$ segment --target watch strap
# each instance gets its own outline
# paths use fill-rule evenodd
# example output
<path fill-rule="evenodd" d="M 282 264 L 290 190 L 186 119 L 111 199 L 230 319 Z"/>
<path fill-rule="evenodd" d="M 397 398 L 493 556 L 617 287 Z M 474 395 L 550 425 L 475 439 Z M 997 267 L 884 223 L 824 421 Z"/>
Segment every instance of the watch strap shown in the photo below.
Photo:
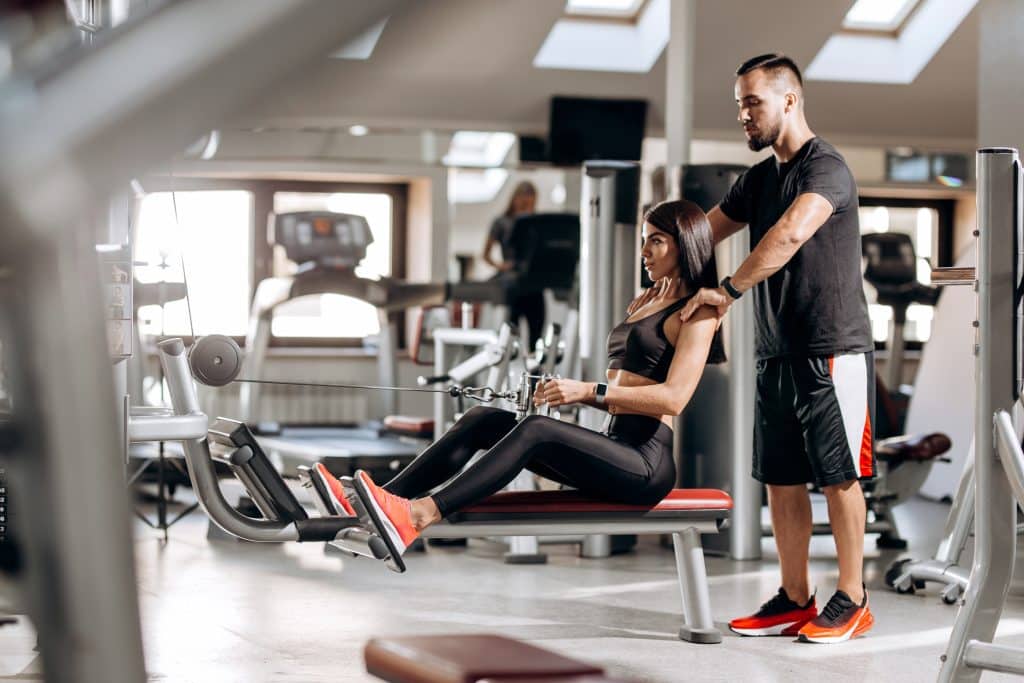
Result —
<path fill-rule="evenodd" d="M 738 300 L 742 295 L 743 293 L 736 289 L 732 284 L 731 277 L 727 276 L 721 281 L 720 285 L 734 300 Z"/>

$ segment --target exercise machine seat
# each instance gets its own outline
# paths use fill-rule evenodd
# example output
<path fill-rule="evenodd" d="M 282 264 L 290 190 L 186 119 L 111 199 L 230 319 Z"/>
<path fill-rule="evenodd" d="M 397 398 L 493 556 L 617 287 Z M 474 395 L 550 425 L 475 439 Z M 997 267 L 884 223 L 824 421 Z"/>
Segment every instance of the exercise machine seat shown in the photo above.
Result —
<path fill-rule="evenodd" d="M 947 435 L 938 432 L 934 433 L 897 436 L 882 440 L 876 444 L 876 457 L 892 465 L 908 461 L 920 462 L 934 459 L 946 453 L 951 447 L 951 441 Z"/>
<path fill-rule="evenodd" d="M 480 634 L 414 636 L 371 639 L 364 648 L 364 658 L 367 672 L 390 683 L 476 683 L 483 680 L 493 683 L 519 682 L 530 683 L 616 683 L 613 679 L 605 677 L 601 668 L 576 660 L 524 642 L 498 635 Z"/>

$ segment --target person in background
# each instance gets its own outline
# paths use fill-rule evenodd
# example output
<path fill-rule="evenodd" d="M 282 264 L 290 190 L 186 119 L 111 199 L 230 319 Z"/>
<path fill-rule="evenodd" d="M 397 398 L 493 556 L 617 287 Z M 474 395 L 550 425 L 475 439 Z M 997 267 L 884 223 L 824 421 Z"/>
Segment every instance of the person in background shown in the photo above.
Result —
<path fill-rule="evenodd" d="M 521 181 L 515 188 L 505 211 L 492 222 L 482 254 L 484 261 L 499 271 L 499 274 L 516 270 L 519 264 L 512 239 L 513 226 L 518 216 L 535 213 L 537 194 L 536 188 L 530 181 Z M 509 320 L 517 325 L 521 316 L 526 318 L 529 331 L 529 341 L 531 348 L 542 335 L 545 321 L 545 306 L 542 291 L 517 296 L 511 303 L 509 313 Z M 495 260 L 492 255 L 495 245 L 500 246 L 501 260 Z"/>

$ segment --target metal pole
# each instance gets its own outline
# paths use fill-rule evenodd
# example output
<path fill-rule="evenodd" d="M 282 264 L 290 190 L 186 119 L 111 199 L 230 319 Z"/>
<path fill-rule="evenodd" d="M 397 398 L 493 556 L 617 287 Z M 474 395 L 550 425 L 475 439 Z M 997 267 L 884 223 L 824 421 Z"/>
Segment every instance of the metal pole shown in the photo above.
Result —
<path fill-rule="evenodd" d="M 753 296 L 746 296 L 732 304 L 728 319 L 729 396 L 731 465 L 733 507 L 729 537 L 729 549 L 731 557 L 736 560 L 752 560 L 761 558 L 761 511 L 762 505 L 761 484 L 752 477 L 752 442 L 754 430 L 754 397 L 756 393 L 756 377 L 754 353 L 754 329 Z M 746 236 L 733 236 L 728 246 L 731 264 L 741 264 L 749 252 Z"/>
<path fill-rule="evenodd" d="M 105 331 L 96 257 L 86 234 L 34 236 L 9 230 L 18 220 L 6 221 L 8 232 L 0 268 L 9 267 L 12 296 L 2 297 L 11 335 L 4 339 L 15 361 L 9 364 L 11 392 L 22 443 L 6 458 L 14 506 L 10 519 L 26 559 L 17 594 L 37 630 L 43 670 L 48 681 L 116 683 L 145 680 L 131 539 L 130 508 L 125 490 L 121 440 Z M 3 210 L 3 196 L 0 192 L 0 215 L 11 216 Z"/>
<path fill-rule="evenodd" d="M 695 71 L 696 19 L 696 0 L 671 0 L 670 11 L 670 35 L 667 49 L 666 76 L 666 96 L 665 129 L 668 146 L 667 168 L 674 168 L 690 163 L 690 145 L 692 138 Z M 666 174 L 666 182 L 670 182 L 669 174 Z M 672 188 L 660 188 L 670 192 Z"/>
<path fill-rule="evenodd" d="M 1014 323 L 1014 250 L 1009 247 L 1018 241 L 1020 164 L 1017 151 L 1009 148 L 985 148 L 977 152 L 978 257 L 976 286 L 978 301 L 976 328 L 975 363 L 978 386 L 975 410 L 975 556 L 968 585 L 944 656 L 938 681 L 977 681 L 982 670 L 969 666 L 965 658 L 966 649 L 972 641 L 991 642 L 1007 595 L 1015 558 L 1016 538 L 1016 506 L 1008 479 L 998 467 L 994 450 L 992 415 L 997 410 L 1008 410 L 1014 401 L 1017 383 L 1011 371 L 1016 327 Z"/>

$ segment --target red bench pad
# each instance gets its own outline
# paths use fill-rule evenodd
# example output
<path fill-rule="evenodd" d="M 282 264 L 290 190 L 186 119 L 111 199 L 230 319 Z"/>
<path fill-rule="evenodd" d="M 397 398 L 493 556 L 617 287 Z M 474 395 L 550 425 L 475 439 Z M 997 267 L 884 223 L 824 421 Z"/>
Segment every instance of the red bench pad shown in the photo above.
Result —
<path fill-rule="evenodd" d="M 398 433 L 416 436 L 428 436 L 433 434 L 434 430 L 434 420 L 426 418 L 405 416 L 401 415 L 386 416 L 383 420 L 383 425 L 387 430 Z"/>
<path fill-rule="evenodd" d="M 371 639 L 364 648 L 364 659 L 368 673 L 391 683 L 475 683 L 483 679 L 503 682 L 508 681 L 563 680 L 578 681 L 578 676 L 593 676 L 596 681 L 609 680 L 600 678 L 603 669 L 502 635 L 460 635 L 407 636 Z"/>
<path fill-rule="evenodd" d="M 701 512 L 732 510 L 732 500 L 728 493 L 713 489 L 674 489 L 656 506 L 631 505 L 604 501 L 585 496 L 577 491 L 544 491 L 500 492 L 459 512 L 473 514 L 479 513 L 526 514 L 550 513 L 554 514 L 577 513 L 590 513 Z"/>

